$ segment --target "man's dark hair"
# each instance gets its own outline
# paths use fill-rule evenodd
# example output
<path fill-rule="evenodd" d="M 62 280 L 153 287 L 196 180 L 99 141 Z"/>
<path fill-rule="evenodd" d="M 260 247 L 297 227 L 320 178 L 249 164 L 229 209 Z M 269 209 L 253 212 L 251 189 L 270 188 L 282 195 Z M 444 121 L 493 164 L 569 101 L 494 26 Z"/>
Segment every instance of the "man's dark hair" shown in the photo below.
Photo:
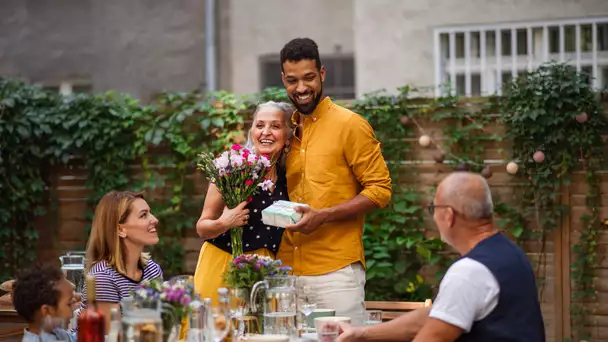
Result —
<path fill-rule="evenodd" d="M 14 307 L 19 315 L 29 322 L 34 322 L 36 312 L 44 305 L 56 306 L 60 297 L 60 293 L 57 287 L 61 280 L 65 278 L 60 268 L 50 265 L 37 264 L 21 272 L 14 283 L 12 294 Z"/>
<path fill-rule="evenodd" d="M 287 43 L 283 48 L 280 53 L 281 70 L 283 71 L 283 64 L 287 61 L 292 61 L 296 62 L 304 59 L 311 60 L 315 60 L 317 69 L 320 70 L 322 66 L 318 50 L 318 46 L 312 39 L 308 38 L 295 38 Z"/>

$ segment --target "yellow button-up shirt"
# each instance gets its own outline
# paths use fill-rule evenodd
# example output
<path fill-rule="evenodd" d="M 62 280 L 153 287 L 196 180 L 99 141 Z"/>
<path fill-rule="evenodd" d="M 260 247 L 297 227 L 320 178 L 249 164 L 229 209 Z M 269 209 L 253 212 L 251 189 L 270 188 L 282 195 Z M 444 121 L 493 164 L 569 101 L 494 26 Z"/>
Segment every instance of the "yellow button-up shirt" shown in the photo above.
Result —
<path fill-rule="evenodd" d="M 360 194 L 367 197 L 380 207 L 385 207 L 391 199 L 391 181 L 388 169 L 381 152 L 380 142 L 376 139 L 373 129 L 363 117 L 332 102 L 328 96 L 319 103 L 312 115 L 294 114 L 292 122 L 298 125 L 299 134 L 294 137 L 287 160 L 287 183 L 290 201 L 304 203 L 316 209 L 328 208 L 348 201 Z M 365 265 L 362 237 L 365 218 L 364 214 L 360 214 L 353 218 L 324 224 L 309 235 L 285 230 L 277 257 L 293 268 L 295 275 L 320 275 L 335 271 L 358 261 Z"/>

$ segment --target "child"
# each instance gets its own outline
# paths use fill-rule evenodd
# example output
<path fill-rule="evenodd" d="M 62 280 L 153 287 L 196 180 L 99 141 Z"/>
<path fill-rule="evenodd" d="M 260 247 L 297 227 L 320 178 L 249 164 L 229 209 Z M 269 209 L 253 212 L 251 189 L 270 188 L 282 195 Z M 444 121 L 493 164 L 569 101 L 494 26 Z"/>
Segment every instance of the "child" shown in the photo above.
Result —
<path fill-rule="evenodd" d="M 55 341 L 76 342 L 76 337 L 63 328 L 72 317 L 73 287 L 60 269 L 49 265 L 36 265 L 23 271 L 17 278 L 13 287 L 13 305 L 18 314 L 28 322 L 28 326 L 25 330 L 22 342 L 38 342 Z"/>

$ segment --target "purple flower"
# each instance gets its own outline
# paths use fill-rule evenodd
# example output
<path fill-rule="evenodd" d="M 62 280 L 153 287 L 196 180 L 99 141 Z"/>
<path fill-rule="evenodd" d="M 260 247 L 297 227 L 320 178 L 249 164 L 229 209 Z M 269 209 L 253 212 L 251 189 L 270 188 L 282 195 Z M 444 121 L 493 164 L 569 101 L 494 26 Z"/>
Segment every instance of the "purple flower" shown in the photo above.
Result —
<path fill-rule="evenodd" d="M 191 297 L 190 296 L 186 294 L 180 300 L 180 304 L 184 306 L 185 306 L 189 305 L 191 301 Z"/>

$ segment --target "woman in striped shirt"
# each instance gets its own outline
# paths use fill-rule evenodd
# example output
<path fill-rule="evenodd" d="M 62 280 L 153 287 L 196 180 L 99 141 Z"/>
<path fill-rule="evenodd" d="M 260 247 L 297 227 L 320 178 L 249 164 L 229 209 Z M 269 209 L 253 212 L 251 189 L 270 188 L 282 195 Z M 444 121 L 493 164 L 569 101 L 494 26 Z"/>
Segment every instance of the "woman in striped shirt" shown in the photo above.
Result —
<path fill-rule="evenodd" d="M 96 300 L 98 308 L 106 318 L 106 331 L 109 327 L 111 309 L 119 306 L 120 300 L 130 296 L 133 288 L 139 283 L 163 276 L 160 266 L 149 258 L 148 254 L 143 252 L 145 246 L 155 245 L 159 240 L 156 228 L 159 221 L 150 213 L 150 207 L 144 199 L 143 195 L 128 191 L 113 191 L 106 194 L 97 205 L 86 252 L 87 262 L 87 274 L 95 276 L 96 284 Z M 87 304 L 85 284 L 81 309 L 86 308 Z"/>

